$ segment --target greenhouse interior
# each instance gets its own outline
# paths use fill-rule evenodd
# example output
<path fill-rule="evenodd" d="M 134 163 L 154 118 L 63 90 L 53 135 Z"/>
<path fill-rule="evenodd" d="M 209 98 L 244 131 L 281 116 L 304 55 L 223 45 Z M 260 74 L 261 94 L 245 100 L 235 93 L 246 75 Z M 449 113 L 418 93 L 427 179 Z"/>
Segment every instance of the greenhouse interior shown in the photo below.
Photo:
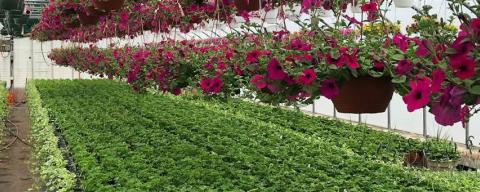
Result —
<path fill-rule="evenodd" d="M 480 192 L 480 114 L 480 28 L 480 0 L 41 0 L 0 0 L 0 117 L 4 122 L 0 128 L 0 192 L 99 192 L 202 191 L 320 191 L 335 192 L 366 191 L 437 191 Z"/>

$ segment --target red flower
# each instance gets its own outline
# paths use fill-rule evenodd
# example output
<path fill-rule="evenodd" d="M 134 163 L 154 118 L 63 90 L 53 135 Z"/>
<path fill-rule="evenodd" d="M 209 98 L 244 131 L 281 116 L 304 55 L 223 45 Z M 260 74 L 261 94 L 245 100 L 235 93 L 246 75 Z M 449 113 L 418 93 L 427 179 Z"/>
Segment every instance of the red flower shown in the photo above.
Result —
<path fill-rule="evenodd" d="M 442 69 L 437 69 L 432 72 L 432 81 L 431 88 L 432 92 L 438 92 L 440 90 L 441 86 L 441 85 L 445 79 L 445 75 Z"/>
<path fill-rule="evenodd" d="M 475 75 L 476 69 L 475 70 L 476 64 L 475 60 L 468 56 L 464 55 L 461 56 L 453 57 L 450 58 L 450 65 L 452 68 L 455 76 L 462 80 L 468 79 L 469 78 Z"/>
<path fill-rule="evenodd" d="M 255 85 L 256 88 L 260 90 L 261 89 L 263 89 L 267 87 L 267 84 L 264 76 L 262 75 L 256 74 L 258 75 L 256 75 L 252 78 L 250 82 L 251 82 L 251 84 Z"/>
<path fill-rule="evenodd" d="M 422 79 L 420 79 L 416 81 L 410 81 L 410 86 L 411 90 L 407 95 L 403 96 L 403 100 L 406 105 L 407 103 L 407 108 L 409 112 L 411 112 L 417 109 L 421 108 L 425 106 L 429 103 L 429 101 L 431 94 L 430 84 L 430 80 L 426 78 Z"/>
<path fill-rule="evenodd" d="M 267 77 L 272 80 L 283 80 L 287 75 L 287 74 L 283 69 L 278 61 L 274 58 L 272 58 L 269 62 L 267 66 Z"/>
<path fill-rule="evenodd" d="M 302 74 L 298 77 L 298 82 L 303 85 L 311 85 L 315 80 L 317 76 L 314 70 L 315 69 L 305 69 Z"/>
<path fill-rule="evenodd" d="M 335 80 L 329 79 L 325 80 L 323 80 L 320 84 L 320 94 L 329 99 L 333 99 L 335 97 L 339 95 L 339 89 L 337 85 Z"/>
<path fill-rule="evenodd" d="M 399 75 L 405 75 L 410 72 L 413 68 L 413 66 L 408 59 L 404 59 L 397 62 L 397 64 L 395 68 L 395 72 Z"/>
<path fill-rule="evenodd" d="M 369 2 L 371 3 L 366 3 L 361 6 L 361 10 L 364 12 L 376 12 L 377 10 L 377 3 L 375 2 Z"/>

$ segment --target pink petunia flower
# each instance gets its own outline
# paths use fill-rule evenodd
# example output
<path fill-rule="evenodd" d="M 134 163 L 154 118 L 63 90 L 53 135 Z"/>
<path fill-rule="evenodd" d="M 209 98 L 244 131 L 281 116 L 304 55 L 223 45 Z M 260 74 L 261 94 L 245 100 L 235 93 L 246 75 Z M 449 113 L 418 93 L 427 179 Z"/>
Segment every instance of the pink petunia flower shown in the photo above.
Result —
<path fill-rule="evenodd" d="M 406 59 L 398 61 L 395 68 L 395 72 L 399 75 L 405 75 L 410 72 L 413 68 L 413 66 L 408 59 Z"/>
<path fill-rule="evenodd" d="M 343 63 L 341 58 L 334 58 L 329 52 L 328 54 L 327 52 L 326 59 L 327 64 L 334 65 L 338 67 L 339 68 L 343 66 Z"/>
<path fill-rule="evenodd" d="M 329 99 L 333 99 L 335 97 L 339 95 L 339 88 L 337 85 L 335 80 L 331 79 L 326 79 L 328 80 L 323 80 L 320 84 L 320 94 Z"/>
<path fill-rule="evenodd" d="M 378 6 L 376 2 L 368 2 L 370 3 L 366 3 L 361 6 L 361 10 L 364 12 L 376 12 L 377 10 L 377 8 Z"/>
<path fill-rule="evenodd" d="M 397 34 L 393 37 L 393 42 L 401 51 L 405 53 L 408 47 L 408 41 L 409 41 L 408 37 L 405 36 L 399 33 Z"/>
<path fill-rule="evenodd" d="M 266 88 L 267 86 L 267 84 L 264 76 L 262 75 L 257 74 L 250 80 L 251 84 L 255 85 L 256 88 L 260 90 Z"/>
<path fill-rule="evenodd" d="M 384 67 L 385 65 L 383 61 L 378 60 L 374 60 L 373 63 L 373 68 L 375 71 L 379 71 L 380 72 L 384 71 Z"/>
<path fill-rule="evenodd" d="M 262 55 L 262 52 L 258 50 L 253 50 L 247 53 L 247 57 L 246 59 L 247 63 L 251 63 L 258 62 L 258 58 Z"/>
<path fill-rule="evenodd" d="M 424 57 L 428 55 L 429 53 L 429 49 L 428 51 L 427 46 L 430 42 L 429 41 L 424 39 L 425 40 L 417 40 L 415 41 L 417 46 L 415 53 L 417 57 Z"/>
<path fill-rule="evenodd" d="M 275 80 L 283 80 L 287 75 L 287 74 L 283 69 L 277 59 L 273 58 L 269 61 L 269 62 L 267 66 L 267 75 L 268 79 Z"/>
<path fill-rule="evenodd" d="M 432 72 L 432 80 L 431 89 L 434 93 L 439 91 L 441 87 L 441 85 L 445 79 L 446 78 L 445 75 L 444 71 L 441 69 L 437 69 Z"/>
<path fill-rule="evenodd" d="M 413 80 L 409 82 L 411 90 L 409 93 L 402 98 L 405 104 L 407 104 L 407 108 L 409 112 L 412 112 L 417 109 L 421 108 L 425 106 L 429 103 L 430 97 L 431 95 L 430 80 L 426 78 L 422 79 L 419 79 L 415 81 Z"/>
<path fill-rule="evenodd" d="M 342 57 L 346 65 L 351 69 L 356 69 L 360 66 L 357 59 L 357 53 L 358 51 L 355 47 L 352 51 L 352 54 L 349 55 L 345 53 Z"/>
<path fill-rule="evenodd" d="M 462 120 L 461 110 L 461 106 L 463 102 L 463 97 L 466 92 L 465 90 L 459 87 L 451 85 L 442 90 L 441 95 L 439 101 L 433 102 L 432 104 L 431 111 L 435 118 L 436 122 L 442 125 L 446 126 L 450 126 Z"/>
<path fill-rule="evenodd" d="M 317 76 L 314 70 L 315 69 L 305 69 L 302 74 L 298 77 L 298 82 L 303 85 L 312 85 L 315 80 Z"/>
<path fill-rule="evenodd" d="M 472 58 L 468 56 L 464 55 L 460 55 L 462 56 L 453 57 L 449 58 L 450 64 L 453 70 L 455 76 L 462 80 L 468 79 L 469 78 L 475 75 L 476 71 L 476 61 Z"/>

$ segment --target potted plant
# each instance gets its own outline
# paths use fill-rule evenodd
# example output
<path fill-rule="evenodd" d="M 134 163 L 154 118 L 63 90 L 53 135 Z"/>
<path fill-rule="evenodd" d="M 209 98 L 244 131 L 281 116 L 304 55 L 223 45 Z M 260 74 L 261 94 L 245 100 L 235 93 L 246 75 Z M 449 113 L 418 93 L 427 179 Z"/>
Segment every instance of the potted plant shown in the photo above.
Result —
<path fill-rule="evenodd" d="M 235 7 L 237 8 L 237 13 L 240 14 L 243 12 L 247 12 L 259 10 L 260 8 L 260 0 L 234 0 Z"/>
<path fill-rule="evenodd" d="M 460 159 L 459 153 L 456 149 L 453 144 L 443 139 L 435 138 L 433 139 L 427 139 L 425 142 L 425 149 L 427 160 L 427 167 L 430 169 L 439 171 L 448 170 L 452 170 L 456 167 L 459 157 Z"/>
<path fill-rule="evenodd" d="M 124 0 L 92 0 L 92 2 L 95 8 L 99 10 L 106 11 L 104 12 L 115 11 L 121 9 L 124 5 Z"/>

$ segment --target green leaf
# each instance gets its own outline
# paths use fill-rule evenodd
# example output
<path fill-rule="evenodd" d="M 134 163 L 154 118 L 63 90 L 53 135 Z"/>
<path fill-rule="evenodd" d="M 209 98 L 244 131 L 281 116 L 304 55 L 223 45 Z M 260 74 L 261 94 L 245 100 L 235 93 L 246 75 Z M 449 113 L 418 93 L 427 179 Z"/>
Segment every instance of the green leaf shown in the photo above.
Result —
<path fill-rule="evenodd" d="M 398 84 L 405 83 L 406 81 L 406 76 L 404 75 L 400 76 L 396 76 L 392 79 L 392 83 L 396 83 Z"/>
<path fill-rule="evenodd" d="M 392 59 L 397 60 L 395 61 L 399 61 L 405 59 L 405 56 L 402 54 L 394 54 L 396 55 L 392 55 Z"/>
<path fill-rule="evenodd" d="M 479 95 L 480 95 L 480 85 L 476 85 L 472 86 L 471 88 L 469 88 L 468 92 L 472 94 Z"/>

